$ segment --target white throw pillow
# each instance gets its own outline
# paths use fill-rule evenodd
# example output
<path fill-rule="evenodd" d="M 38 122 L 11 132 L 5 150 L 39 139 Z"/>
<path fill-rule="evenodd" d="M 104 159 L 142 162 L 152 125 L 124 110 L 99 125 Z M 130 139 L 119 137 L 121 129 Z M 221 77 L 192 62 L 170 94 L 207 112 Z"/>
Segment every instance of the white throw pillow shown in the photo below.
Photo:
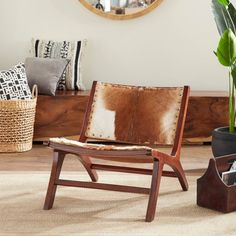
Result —
<path fill-rule="evenodd" d="M 0 99 L 4 100 L 31 99 L 32 99 L 30 88 L 29 88 L 25 69 L 24 64 L 20 63 L 8 70 L 4 70 L 0 71 Z"/>

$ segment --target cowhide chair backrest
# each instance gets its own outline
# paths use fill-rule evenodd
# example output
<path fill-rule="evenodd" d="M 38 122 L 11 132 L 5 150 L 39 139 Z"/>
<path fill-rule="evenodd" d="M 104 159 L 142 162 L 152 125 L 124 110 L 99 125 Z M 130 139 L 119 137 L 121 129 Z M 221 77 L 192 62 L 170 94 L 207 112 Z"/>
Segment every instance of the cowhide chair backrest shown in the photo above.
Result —
<path fill-rule="evenodd" d="M 91 96 L 84 124 L 85 126 L 83 130 L 84 134 L 87 138 L 107 140 L 118 142 L 137 144 L 173 144 L 174 142 L 180 111 L 184 88 L 182 87 L 158 87 L 150 87 L 130 86 L 109 84 L 109 83 L 94 82 Z"/>

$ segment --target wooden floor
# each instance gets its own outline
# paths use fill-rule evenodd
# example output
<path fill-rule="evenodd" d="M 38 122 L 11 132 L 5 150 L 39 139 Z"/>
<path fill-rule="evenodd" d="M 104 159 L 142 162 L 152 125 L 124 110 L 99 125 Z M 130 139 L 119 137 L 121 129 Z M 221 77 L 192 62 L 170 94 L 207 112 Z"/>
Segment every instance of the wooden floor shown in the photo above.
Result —
<path fill-rule="evenodd" d="M 16 153 L 6 154 L 4 153 L 0 154 L 0 171 L 50 171 L 51 167 L 52 159 L 52 150 L 42 145 L 34 145 L 32 150 L 28 152 L 20 153 Z M 208 164 L 208 160 L 212 157 L 211 149 L 210 145 L 194 145 L 190 146 L 183 146 L 182 151 L 181 157 L 184 169 L 189 174 L 198 172 L 202 173 L 206 169 Z M 70 171 L 79 171 L 84 170 L 80 163 L 75 156 L 69 154 L 63 166 L 63 170 Z M 165 152 L 170 152 L 170 148 L 159 148 Z M 144 164 L 138 164 L 139 167 L 147 167 L 150 165 Z M 123 163 L 118 164 L 124 166 L 128 164 Z M 137 166 L 137 164 L 133 164 L 133 166 Z M 101 162 L 96 160 L 95 160 L 95 162 Z"/>

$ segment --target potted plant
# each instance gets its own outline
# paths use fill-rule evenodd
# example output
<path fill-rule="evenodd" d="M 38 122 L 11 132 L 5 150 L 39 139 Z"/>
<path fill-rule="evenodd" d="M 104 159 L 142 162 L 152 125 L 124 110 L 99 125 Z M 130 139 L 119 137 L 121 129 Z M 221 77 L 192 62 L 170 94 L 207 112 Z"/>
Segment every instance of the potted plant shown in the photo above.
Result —
<path fill-rule="evenodd" d="M 228 68 L 229 98 L 229 127 L 223 127 L 217 128 L 213 131 L 212 140 L 212 150 L 215 157 L 229 154 L 236 153 L 236 142 L 235 113 L 235 99 L 236 77 L 236 11 L 232 3 L 228 0 L 212 0 L 212 8 L 215 20 L 220 36 L 221 36 L 216 52 L 214 52 L 217 57 L 220 64 Z"/>

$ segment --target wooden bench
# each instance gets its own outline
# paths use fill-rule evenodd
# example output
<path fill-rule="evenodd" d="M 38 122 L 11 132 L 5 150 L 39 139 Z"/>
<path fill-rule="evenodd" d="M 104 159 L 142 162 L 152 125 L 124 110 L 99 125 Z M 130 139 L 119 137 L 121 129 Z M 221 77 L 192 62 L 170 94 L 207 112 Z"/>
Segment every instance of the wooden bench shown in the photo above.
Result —
<path fill-rule="evenodd" d="M 62 136 L 66 137 L 77 136 L 80 134 L 80 130 L 82 126 L 83 118 L 89 96 L 89 91 L 58 91 L 56 96 L 46 96 L 40 95 L 38 99 L 35 124 L 34 139 L 36 141 L 46 140 L 50 137 L 57 137 Z M 191 143 L 207 142 L 211 141 L 211 133 L 214 128 L 228 125 L 228 101 L 227 92 L 205 91 L 192 91 L 190 98 L 184 134 L 184 141 Z"/>

